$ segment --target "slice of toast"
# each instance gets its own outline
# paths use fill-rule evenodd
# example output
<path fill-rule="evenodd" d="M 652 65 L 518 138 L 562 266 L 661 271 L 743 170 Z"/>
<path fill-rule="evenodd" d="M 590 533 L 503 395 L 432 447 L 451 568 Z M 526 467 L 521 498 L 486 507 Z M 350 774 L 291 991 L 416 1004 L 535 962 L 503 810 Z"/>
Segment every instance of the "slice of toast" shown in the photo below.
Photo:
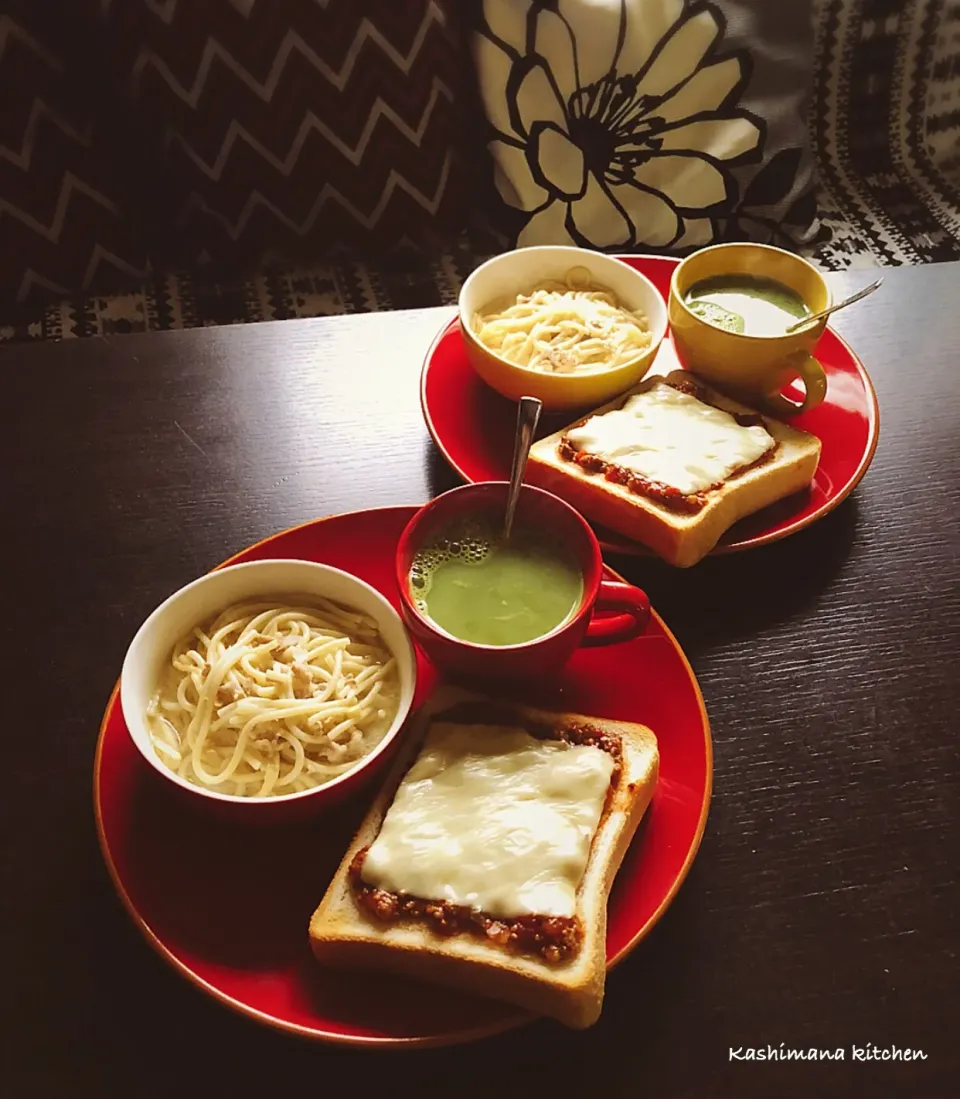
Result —
<path fill-rule="evenodd" d="M 682 369 L 664 376 L 649 377 L 612 401 L 533 445 L 526 476 L 530 482 L 563 498 L 589 519 L 644 545 L 675 566 L 688 567 L 701 560 L 736 521 L 808 486 L 816 473 L 821 447 L 819 439 L 728 398 Z M 663 382 L 695 386 L 698 399 L 732 414 L 757 416 L 778 445 L 768 460 L 735 474 L 719 486 L 705 491 L 706 503 L 694 513 L 684 513 L 608 480 L 603 472 L 589 472 L 559 454 L 560 443 L 568 431 L 588 418 L 621 408 L 628 398 Z"/>
<path fill-rule="evenodd" d="M 417 715 L 406 746 L 383 789 L 369 811 L 310 922 L 309 934 L 314 955 L 323 963 L 337 969 L 383 971 L 513 1003 L 537 1014 L 550 1016 L 573 1028 L 592 1026 L 600 1015 L 606 974 L 606 906 L 615 875 L 652 796 L 657 780 L 659 757 L 655 735 L 645 726 L 580 715 L 552 713 L 497 701 L 456 688 L 442 687 Z M 620 770 L 611 783 L 576 896 L 576 914 L 584 931 L 578 950 L 562 962 L 549 962 L 536 954 L 521 953 L 465 929 L 451 935 L 439 935 L 427 921 L 415 917 L 383 922 L 359 904 L 351 886 L 350 867 L 356 855 L 375 840 L 400 783 L 420 749 L 431 722 L 459 703 L 469 703 L 474 714 L 466 724 L 478 724 L 477 736 L 483 736 L 482 714 L 490 713 L 489 723 L 544 728 L 584 724 L 620 739 Z"/>

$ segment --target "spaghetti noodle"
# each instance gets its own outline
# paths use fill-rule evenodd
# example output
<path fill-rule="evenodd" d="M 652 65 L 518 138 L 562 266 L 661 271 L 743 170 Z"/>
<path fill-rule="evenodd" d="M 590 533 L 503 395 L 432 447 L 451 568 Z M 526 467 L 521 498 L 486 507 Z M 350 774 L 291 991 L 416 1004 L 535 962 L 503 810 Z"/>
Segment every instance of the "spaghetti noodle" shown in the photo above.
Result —
<path fill-rule="evenodd" d="M 582 267 L 569 270 L 563 281 L 548 281 L 528 294 L 518 294 L 514 303 L 503 308 L 475 315 L 473 325 L 476 336 L 484 346 L 509 362 L 537 371 L 553 373 L 583 373 L 615 368 L 631 361 L 650 346 L 652 338 L 646 317 L 640 312 L 627 310 L 610 291 L 592 283 L 590 272 Z"/>
<path fill-rule="evenodd" d="M 159 687 L 147 707 L 147 721 L 154 749 L 166 765 L 185 780 L 225 793 L 253 797 L 288 794 L 321 785 L 352 768 L 378 745 L 398 712 L 400 693 L 398 669 L 372 618 L 328 601 L 311 600 L 313 607 L 264 602 L 234 605 L 176 645 Z"/>

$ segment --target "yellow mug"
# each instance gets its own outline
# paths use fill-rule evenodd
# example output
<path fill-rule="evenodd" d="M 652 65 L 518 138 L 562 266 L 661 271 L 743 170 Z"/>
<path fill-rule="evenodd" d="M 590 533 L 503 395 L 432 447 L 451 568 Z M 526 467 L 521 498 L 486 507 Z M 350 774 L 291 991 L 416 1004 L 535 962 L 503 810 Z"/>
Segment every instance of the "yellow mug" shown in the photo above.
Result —
<path fill-rule="evenodd" d="M 747 243 L 731 243 L 707 247 L 688 256 L 673 270 L 667 314 L 680 364 L 714 385 L 747 403 L 759 399 L 775 416 L 793 416 L 818 406 L 825 398 L 827 382 L 823 366 L 811 354 L 826 326 L 826 318 L 788 335 L 760 336 L 728 331 L 712 324 L 693 313 L 683 299 L 693 285 L 701 280 L 718 276 L 747 275 L 772 279 L 797 292 L 812 314 L 828 308 L 833 303 L 830 290 L 818 270 L 801 257 L 772 246 Z M 801 403 L 788 399 L 780 390 L 797 377 L 804 383 L 805 395 Z"/>

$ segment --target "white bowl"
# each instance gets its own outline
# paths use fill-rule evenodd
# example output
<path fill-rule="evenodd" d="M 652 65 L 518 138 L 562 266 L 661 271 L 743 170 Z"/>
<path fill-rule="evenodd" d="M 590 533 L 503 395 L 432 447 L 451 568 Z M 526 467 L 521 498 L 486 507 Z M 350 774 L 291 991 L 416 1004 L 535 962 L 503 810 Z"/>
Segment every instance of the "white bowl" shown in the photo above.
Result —
<path fill-rule="evenodd" d="M 514 250 L 494 257 L 476 269 L 464 282 L 459 298 L 459 318 L 468 358 L 481 378 L 504 396 L 515 401 L 526 395 L 540 398 L 546 411 L 558 411 L 600 405 L 639 382 L 652 366 L 667 329 L 667 307 L 663 296 L 646 276 L 620 260 L 595 251 L 568 246 L 539 246 Z M 545 280 L 562 280 L 572 267 L 586 267 L 595 282 L 611 290 L 625 308 L 644 312 L 651 336 L 650 344 L 627 363 L 613 368 L 582 373 L 556 374 L 535 370 L 509 362 L 482 344 L 473 331 L 473 315 L 504 299 L 512 301 L 516 294 L 529 292 Z"/>
<path fill-rule="evenodd" d="M 358 773 L 376 764 L 387 752 L 409 713 L 416 685 L 416 655 L 402 620 L 384 596 L 365 582 L 341 570 L 313 562 L 289 559 L 270 559 L 229 566 L 200 577 L 171 595 L 143 622 L 128 649 L 121 672 L 120 700 L 124 719 L 132 741 L 148 764 L 168 781 L 198 797 L 257 808 L 333 795 L 357 784 Z M 400 684 L 399 711 L 380 743 L 351 769 L 324 784 L 308 790 L 262 798 L 253 798 L 219 792 L 181 779 L 160 760 L 151 742 L 146 719 L 147 708 L 175 645 L 195 627 L 237 601 L 283 595 L 317 596 L 370 615 L 377 623 L 382 639 L 396 658 Z"/>

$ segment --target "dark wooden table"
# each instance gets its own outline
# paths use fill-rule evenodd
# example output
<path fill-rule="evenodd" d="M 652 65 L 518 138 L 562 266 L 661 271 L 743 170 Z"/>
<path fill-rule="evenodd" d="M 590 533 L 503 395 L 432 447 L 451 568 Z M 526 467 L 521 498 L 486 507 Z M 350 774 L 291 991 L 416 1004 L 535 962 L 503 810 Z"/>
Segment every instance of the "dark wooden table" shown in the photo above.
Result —
<path fill-rule="evenodd" d="M 875 461 L 855 495 L 824 521 L 785 542 L 748 554 L 716 558 L 683 575 L 649 563 L 616 564 L 647 589 L 693 661 L 712 721 L 716 758 L 714 803 L 700 854 L 687 881 L 660 925 L 611 978 L 602 1022 L 578 1036 L 544 1023 L 470 1047 L 392 1055 L 319 1047 L 261 1029 L 208 1000 L 166 967 L 142 941 L 113 894 L 97 848 L 89 793 L 98 722 L 130 638 L 143 617 L 173 589 L 269 532 L 325 514 L 390 503 L 419 503 L 454 483 L 421 424 L 416 383 L 424 349 L 450 309 L 8 347 L 0 351 L 5 417 L 3 637 L 4 759 L 2 806 L 0 1092 L 20 1097 L 310 1095 L 350 1086 L 352 1095 L 757 1097 L 870 1095 L 938 1099 L 958 1094 L 958 746 L 960 685 L 960 264 L 890 271 L 883 291 L 835 321 L 869 366 L 880 398 L 882 430 Z M 739 1063 L 730 1048 L 845 1048 L 845 1063 Z M 926 1060 L 852 1063 L 852 1046 L 922 1050 Z M 838 294 L 862 283 L 863 274 L 832 277 Z"/>

